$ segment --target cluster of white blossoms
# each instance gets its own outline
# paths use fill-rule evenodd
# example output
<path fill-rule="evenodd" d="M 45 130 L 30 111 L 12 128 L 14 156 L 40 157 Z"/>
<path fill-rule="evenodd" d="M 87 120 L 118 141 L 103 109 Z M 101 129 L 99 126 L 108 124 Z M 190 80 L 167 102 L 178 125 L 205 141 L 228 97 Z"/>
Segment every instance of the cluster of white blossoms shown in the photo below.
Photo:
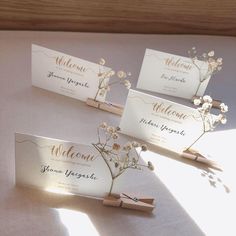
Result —
<path fill-rule="evenodd" d="M 205 96 L 198 98 L 194 99 L 194 105 L 199 106 L 201 105 L 202 106 L 198 108 L 198 110 L 203 116 L 204 122 L 208 121 L 208 125 L 210 125 L 210 130 L 212 130 L 219 124 L 226 124 L 227 120 L 225 114 L 227 111 L 228 113 L 228 106 L 223 103 L 220 104 L 219 108 L 221 113 L 216 116 L 211 116 L 211 113 L 210 113 L 212 106 L 213 99 L 210 96 L 206 95 Z"/>
<path fill-rule="evenodd" d="M 119 127 L 115 127 L 108 125 L 105 121 L 98 126 L 97 130 L 98 138 L 98 142 L 93 144 L 93 145 L 100 154 L 100 155 L 107 167 L 111 176 L 111 184 L 109 192 L 109 196 L 112 192 L 115 179 L 124 173 L 127 169 L 141 170 L 145 167 L 151 171 L 155 170 L 153 164 L 149 161 L 145 164 L 141 163 L 140 160 L 141 153 L 144 151 L 147 151 L 147 147 L 145 144 L 141 144 L 135 141 L 128 142 L 124 145 L 119 144 L 118 141 L 119 136 L 117 132 L 121 129 Z M 138 151 L 135 149 L 138 148 Z"/>
<path fill-rule="evenodd" d="M 99 94 L 100 96 L 104 96 L 106 93 L 106 92 L 110 91 L 111 87 L 112 86 L 116 84 L 122 84 L 128 89 L 132 88 L 131 87 L 131 84 L 128 78 L 132 75 L 131 74 L 129 71 L 128 73 L 122 70 L 120 70 L 116 72 L 114 70 L 110 70 L 110 71 L 99 72 L 98 75 L 100 79 L 99 86 Z M 106 65 L 105 64 L 105 60 L 102 58 L 101 57 L 99 64 L 102 66 Z M 112 77 L 114 76 L 116 75 L 115 81 L 111 81 Z"/>
<path fill-rule="evenodd" d="M 105 160 L 106 161 L 114 165 L 114 167 L 118 170 L 118 174 L 124 173 L 123 172 L 123 171 L 129 168 L 142 170 L 141 169 L 141 167 L 146 167 L 151 170 L 154 170 L 154 167 L 151 162 L 148 162 L 147 165 L 140 164 L 139 161 L 140 156 L 141 152 L 147 151 L 147 145 L 143 144 L 141 144 L 135 141 L 129 142 L 123 145 L 121 145 L 116 141 L 119 137 L 118 133 L 117 133 L 120 129 L 119 127 L 115 127 L 107 125 L 107 124 L 108 123 L 104 122 L 100 124 L 98 128 L 99 142 L 95 145 L 97 148 L 101 153 L 101 154 L 105 154 L 107 155 L 102 155 Z M 132 152 L 132 150 L 137 148 L 141 148 L 140 149 L 139 155 L 137 152 Z M 103 131 L 103 133 L 106 139 L 102 139 L 101 131 Z"/>
<path fill-rule="evenodd" d="M 138 148 L 140 147 L 142 151 L 147 151 L 147 145 L 145 144 L 141 144 L 135 141 L 131 142 L 127 142 L 124 146 L 123 148 L 125 151 L 129 151 L 133 148 Z"/>
<path fill-rule="evenodd" d="M 221 58 L 216 58 L 215 56 L 215 52 L 213 50 L 208 52 L 209 53 L 204 53 L 200 56 L 197 56 L 197 51 L 195 47 L 192 48 L 192 49 L 188 51 L 188 53 L 190 57 L 194 63 L 198 60 L 200 60 L 206 62 L 208 65 L 208 74 L 212 74 L 217 72 L 221 70 L 222 69 L 223 59 Z"/>
<path fill-rule="evenodd" d="M 102 122 L 104 123 L 101 123 L 99 127 L 103 129 L 107 135 L 108 133 L 112 139 L 118 139 L 119 137 L 118 133 L 116 132 L 120 130 L 120 128 L 118 127 L 108 126 L 106 122 Z"/>
<path fill-rule="evenodd" d="M 223 60 L 224 59 L 215 57 L 215 52 L 213 51 L 209 51 L 208 53 L 204 53 L 198 56 L 197 53 L 197 51 L 195 47 L 192 47 L 188 52 L 190 58 L 192 62 L 192 63 L 198 71 L 199 73 L 199 85 L 196 90 L 195 95 L 197 95 L 201 86 L 200 85 L 205 81 L 211 77 L 222 69 Z"/>

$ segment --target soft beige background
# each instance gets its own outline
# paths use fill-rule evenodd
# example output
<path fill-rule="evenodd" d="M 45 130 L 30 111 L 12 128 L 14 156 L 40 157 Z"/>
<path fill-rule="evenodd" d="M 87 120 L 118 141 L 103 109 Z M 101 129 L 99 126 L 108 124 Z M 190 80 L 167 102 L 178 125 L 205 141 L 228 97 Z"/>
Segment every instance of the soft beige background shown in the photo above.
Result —
<path fill-rule="evenodd" d="M 99 34 L 80 33 L 20 32 L 2 32 L 0 34 L 0 188 L 0 235 L 6 236 L 15 235 L 29 236 L 46 235 L 54 236 L 89 235 L 113 236 L 122 235 L 162 235 L 166 236 L 187 235 L 235 235 L 236 231 L 234 223 L 235 215 L 235 180 L 234 141 L 236 137 L 235 102 L 235 84 L 236 39 L 228 37 L 143 35 Z M 195 45 L 202 52 L 208 50 L 215 49 L 217 55 L 224 58 L 223 70 L 214 78 L 210 82 L 207 93 L 218 99 L 222 99 L 230 106 L 229 122 L 210 135 L 205 137 L 198 145 L 222 164 L 224 171 L 220 172 L 189 161 L 185 161 L 174 154 L 158 150 L 153 147 L 143 156 L 144 161 L 151 160 L 157 169 L 153 172 L 135 173 L 131 171 L 127 174 L 127 190 L 134 192 L 140 192 L 156 197 L 157 207 L 151 215 L 135 211 L 103 207 L 100 201 L 74 196 L 63 196 L 14 186 L 14 170 L 15 166 L 14 155 L 14 132 L 23 132 L 84 143 L 92 142 L 96 138 L 95 129 L 100 122 L 105 121 L 114 125 L 119 125 L 119 117 L 87 106 L 82 102 L 37 88 L 31 87 L 31 42 L 75 56 L 96 62 L 102 57 L 106 58 L 107 64 L 116 70 L 121 68 L 131 72 L 133 76 L 132 88 L 135 88 L 145 49 L 150 48 L 177 54 L 185 56 L 188 49 Z M 111 101 L 124 104 L 127 92 L 124 88 L 116 87 L 108 97 Z M 168 99 L 190 105 L 188 101 L 170 97 Z M 164 98 L 168 96 L 159 95 Z"/>

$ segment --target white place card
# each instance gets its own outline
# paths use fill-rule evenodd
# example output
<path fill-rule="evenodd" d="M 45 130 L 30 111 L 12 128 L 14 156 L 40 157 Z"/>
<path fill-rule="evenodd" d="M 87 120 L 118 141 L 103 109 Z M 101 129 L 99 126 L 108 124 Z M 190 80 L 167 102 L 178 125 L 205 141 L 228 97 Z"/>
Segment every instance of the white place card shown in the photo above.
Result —
<path fill-rule="evenodd" d="M 105 101 L 106 93 L 103 97 L 99 93 L 97 94 L 99 86 L 99 79 L 98 75 L 100 70 L 100 65 L 78 58 L 59 52 L 52 50 L 33 44 L 32 47 L 32 84 L 37 87 L 38 87 L 67 96 L 84 101 L 88 98 L 95 98 L 96 95 L 96 100 L 103 102 Z M 103 72 L 110 70 L 109 68 L 103 67 Z"/>
<path fill-rule="evenodd" d="M 134 90 L 130 90 L 128 96 L 120 124 L 120 128 L 122 133 L 141 139 L 152 144 L 178 152 L 181 152 L 194 142 L 203 132 L 203 123 L 199 112 L 195 109 L 179 104 L 143 93 Z"/>
<path fill-rule="evenodd" d="M 203 96 L 210 79 L 210 75 L 204 82 L 200 83 L 200 76 L 198 68 L 193 64 L 191 59 L 189 58 L 167 53 L 162 52 L 150 49 L 146 49 L 138 81 L 137 88 L 141 89 L 160 93 L 168 95 L 190 99 L 195 95 L 199 96 Z M 196 63 L 201 71 L 202 75 L 206 73 L 208 66 L 206 62 L 197 60 Z"/>
<path fill-rule="evenodd" d="M 111 185 L 111 178 L 109 170 L 103 159 L 93 146 L 87 145 L 77 144 L 66 141 L 48 138 L 17 133 L 15 136 L 15 149 L 16 183 L 18 185 L 22 185 L 54 192 L 69 193 L 100 198 L 106 196 L 110 189 Z M 119 186 L 122 186 L 121 181 L 116 186 L 116 190 L 119 191 Z"/>

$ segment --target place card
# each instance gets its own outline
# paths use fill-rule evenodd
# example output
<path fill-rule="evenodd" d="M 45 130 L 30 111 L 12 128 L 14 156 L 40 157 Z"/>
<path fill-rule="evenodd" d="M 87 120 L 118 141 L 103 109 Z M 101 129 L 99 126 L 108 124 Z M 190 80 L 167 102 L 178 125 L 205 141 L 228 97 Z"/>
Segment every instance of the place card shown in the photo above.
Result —
<path fill-rule="evenodd" d="M 99 79 L 100 65 L 75 57 L 56 51 L 47 48 L 32 44 L 32 84 L 37 87 L 38 87 L 83 101 L 85 101 L 89 98 L 95 98 L 99 101 L 104 102 L 106 97 L 106 90 L 101 96 L 99 93 Z M 108 71 L 111 69 L 107 67 L 103 67 L 103 71 Z M 106 83 L 110 80 L 108 79 L 103 83 Z"/>
<path fill-rule="evenodd" d="M 130 90 L 128 96 L 120 124 L 120 128 L 122 133 L 141 139 L 145 141 L 176 152 L 181 152 L 190 146 L 204 131 L 204 127 L 201 115 L 197 109 L 192 108 L 163 99 L 140 92 L 134 90 Z"/>
<path fill-rule="evenodd" d="M 184 57 L 176 55 L 158 51 L 150 49 L 146 49 L 138 81 L 137 88 L 141 89 L 160 93 L 168 95 L 190 99 L 194 96 L 203 96 L 208 84 L 211 77 L 211 74 L 208 73 L 208 63 L 204 61 L 198 60 L 194 60 L 194 65 L 191 58 Z M 203 82 L 202 80 L 201 75 L 207 75 Z"/>
<path fill-rule="evenodd" d="M 72 143 L 67 141 L 17 133 L 15 136 L 15 152 L 16 184 L 27 186 L 54 192 L 65 193 L 70 193 L 74 194 L 100 198 L 105 196 L 109 193 L 111 184 L 111 177 L 106 164 L 98 151 L 92 146 Z M 122 186 L 120 179 L 115 190 L 120 191 L 118 186 Z"/>

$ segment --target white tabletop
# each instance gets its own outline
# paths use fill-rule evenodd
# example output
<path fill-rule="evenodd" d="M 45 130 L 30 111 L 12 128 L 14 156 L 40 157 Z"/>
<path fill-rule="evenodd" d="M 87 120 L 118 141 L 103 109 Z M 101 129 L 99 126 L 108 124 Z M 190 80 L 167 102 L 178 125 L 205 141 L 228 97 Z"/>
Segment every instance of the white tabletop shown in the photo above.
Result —
<path fill-rule="evenodd" d="M 236 39 L 232 37 L 227 37 L 152 35 L 135 35 L 47 32 L 7 32 L 1 31 L 0 36 L 0 169 L 0 235 L 6 236 L 11 235 L 27 236 L 48 235 L 52 236 L 93 235 L 109 236 L 128 235 L 140 236 L 145 235 L 183 236 L 204 235 L 232 235 L 236 235 L 235 218 L 236 213 L 235 182 L 236 176 L 234 146 L 236 135 L 236 125 L 235 94 L 236 82 L 234 71 L 236 59 Z M 164 152 L 153 147 L 142 156 L 144 160 L 151 160 L 155 166 L 155 172 L 130 173 L 127 177 L 127 190 L 134 192 L 139 192 L 156 197 L 156 208 L 152 214 L 102 206 L 101 201 L 75 196 L 66 196 L 19 187 L 15 187 L 14 132 L 21 132 L 84 143 L 91 143 L 96 137 L 95 130 L 98 124 L 104 121 L 113 125 L 119 125 L 120 117 L 88 106 L 83 102 L 37 88 L 31 86 L 31 43 L 37 44 L 75 56 L 95 62 L 101 57 L 106 58 L 107 65 L 117 70 L 123 69 L 132 73 L 132 88 L 135 89 L 145 49 L 149 48 L 185 56 L 189 48 L 195 46 L 202 52 L 215 49 L 216 54 L 224 59 L 223 70 L 210 81 L 207 93 L 217 99 L 221 99 L 229 106 L 228 123 L 205 137 L 198 145 L 201 149 L 206 151 L 223 166 L 223 171 L 214 170 L 194 162 L 186 161 L 171 153 Z M 108 100 L 121 104 L 125 103 L 127 92 L 124 88 L 118 87 L 108 96 Z M 162 97 L 191 106 L 189 102 L 182 99 L 155 94 Z"/>

